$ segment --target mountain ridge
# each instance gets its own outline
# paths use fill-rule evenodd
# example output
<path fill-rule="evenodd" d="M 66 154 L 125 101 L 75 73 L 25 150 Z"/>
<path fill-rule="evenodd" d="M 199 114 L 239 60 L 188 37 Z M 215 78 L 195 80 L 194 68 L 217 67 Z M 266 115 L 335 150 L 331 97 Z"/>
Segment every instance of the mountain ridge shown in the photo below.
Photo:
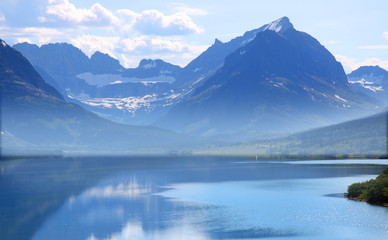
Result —
<path fill-rule="evenodd" d="M 268 113 L 283 110 L 284 116 L 279 118 L 285 119 L 289 118 L 296 123 L 301 117 L 297 117 L 288 101 L 274 95 L 275 91 L 270 85 L 303 97 L 294 97 L 301 104 L 315 106 L 308 98 L 318 101 L 327 101 L 339 108 L 347 108 L 349 100 L 354 102 L 356 93 L 346 90 L 348 83 L 343 80 L 346 76 L 340 63 L 315 39 L 306 33 L 297 31 L 287 17 L 283 17 L 257 28 L 246 32 L 242 35 L 224 43 L 215 38 L 214 44 L 183 68 L 160 60 L 142 59 L 137 68 L 127 69 L 123 68 L 116 72 L 104 71 L 99 68 L 100 72 L 95 74 L 85 68 L 83 73 L 72 73 L 73 75 L 66 77 L 67 85 L 61 86 L 62 92 L 68 99 L 108 119 L 123 123 L 151 124 L 165 117 L 168 111 L 174 111 L 178 104 L 183 103 L 188 99 L 198 99 L 199 92 L 204 96 L 204 88 L 214 92 L 220 92 L 214 88 L 219 85 L 213 76 L 215 74 L 224 74 L 224 77 L 218 79 L 225 79 L 227 73 L 226 68 L 232 68 L 237 62 L 248 54 L 244 52 L 247 45 L 251 46 L 257 35 L 267 31 L 283 37 L 287 35 L 288 43 L 289 49 L 298 48 L 300 52 L 293 51 L 295 59 L 299 61 L 299 65 L 292 61 L 285 62 L 283 58 L 278 58 L 279 66 L 282 61 L 285 68 L 277 67 L 274 63 L 268 64 L 265 59 L 256 67 L 262 69 L 261 74 L 263 78 L 269 78 L 266 83 L 260 83 L 269 90 L 259 92 L 278 102 L 276 106 L 269 106 L 266 101 L 262 101 L 261 105 L 254 107 L 253 113 L 269 107 Z M 305 119 L 312 118 L 318 124 L 329 124 L 333 122 L 320 116 L 315 112 Z M 198 129 L 198 125 L 207 125 L 210 118 L 204 117 L 195 124 L 189 124 L 191 129 Z M 289 78 L 293 79 L 297 78 L 304 84 L 306 89 L 298 88 Z M 361 97 L 358 105 L 368 105 L 372 100 Z M 316 88 L 326 84 L 328 92 L 321 92 L 317 93 Z M 278 75 L 265 74 L 265 68 L 270 68 Z M 257 125 L 260 118 L 245 123 L 249 125 Z M 235 113 L 243 120 L 253 117 Z M 112 69 L 117 68 L 117 60 L 111 60 L 112 65 Z M 289 58 L 290 50 L 283 48 L 283 53 Z M 223 106 L 214 111 L 229 117 L 220 111 L 227 106 Z M 246 92 L 251 92 L 256 86 L 246 87 Z M 299 68 L 299 73 L 291 72 L 291 68 Z M 311 60 L 301 63 L 301 56 Z M 198 115 L 211 105 L 211 104 L 198 111 Z M 321 63 L 327 61 L 331 64 L 314 64 L 319 61 Z M 235 107 L 242 110 L 246 107 L 242 105 Z M 45 70 L 38 66 L 43 76 Z M 247 60 L 246 65 L 252 66 L 251 62 Z M 326 95 L 331 94 L 324 100 L 322 96 Z M 240 64 L 239 68 L 243 69 L 246 67 Z M 330 82 L 330 78 L 339 80 Z M 268 125 L 273 119 L 267 119 Z M 310 119 L 302 124 L 309 124 Z M 301 74 L 302 70 L 309 74 Z M 310 80 L 315 78 L 313 85 Z M 234 102 L 242 101 L 235 98 Z M 172 118 L 166 122 L 173 122 Z M 342 89 L 336 92 L 335 88 Z M 221 125 L 222 119 L 217 122 Z M 244 102 L 251 104 L 248 100 Z M 232 80 L 227 84 L 232 84 Z M 284 102 L 283 107 L 280 102 Z M 98 55 L 108 57 L 97 53 Z"/>
<path fill-rule="evenodd" d="M 158 62 L 158 60 L 141 60 L 138 67 L 129 69 L 121 68 L 117 71 L 112 71 L 118 68 L 117 61 L 106 56 L 110 63 L 106 64 L 101 64 L 91 70 L 87 63 L 93 58 L 94 53 L 90 59 L 76 48 L 69 52 L 77 53 L 82 60 L 76 61 L 78 66 L 71 66 L 61 64 L 61 69 L 54 71 L 55 67 L 48 67 L 46 63 L 52 61 L 51 57 L 56 51 L 63 52 L 63 50 L 55 50 L 54 47 L 66 48 L 71 46 L 65 43 L 49 44 L 40 47 L 25 43 L 13 45 L 16 49 L 22 52 L 33 64 L 43 76 L 49 76 L 46 81 L 57 88 L 65 97 L 69 101 L 79 104 L 85 108 L 111 120 L 123 123 L 140 124 L 150 124 L 163 115 L 173 106 L 190 96 L 194 90 L 223 65 L 225 57 L 238 48 L 252 41 L 257 33 L 269 27 L 276 28 L 294 28 L 287 17 L 283 17 L 259 28 L 245 32 L 243 36 L 236 37 L 228 42 L 223 43 L 216 38 L 214 44 L 183 68 L 165 62 L 158 67 L 152 68 L 146 64 L 147 69 L 141 68 L 146 61 L 153 61 Z M 45 51 L 50 48 L 53 53 L 38 53 L 40 49 Z M 73 63 L 65 57 L 61 62 Z M 76 67 L 82 70 L 75 71 Z M 110 66 L 109 70 L 103 70 Z M 105 78 L 108 81 L 100 81 Z M 45 54 L 50 56 L 45 58 Z"/>
<path fill-rule="evenodd" d="M 388 113 L 385 109 L 385 111 L 369 116 L 328 126 L 313 129 L 279 137 L 273 136 L 242 142 L 233 143 L 232 145 L 226 145 L 219 147 L 197 150 L 196 154 L 214 155 L 241 156 L 254 156 L 267 159 L 268 158 L 307 159 L 350 158 L 366 158 L 370 157 L 377 158 L 388 158 L 388 144 L 387 140 L 388 132 Z"/>
<path fill-rule="evenodd" d="M 205 135 L 218 133 L 229 130 L 238 131 L 280 131 L 293 131 L 316 126 L 324 121 L 328 124 L 333 123 L 329 113 L 336 117 L 336 121 L 343 120 L 339 109 L 343 110 L 349 116 L 353 113 L 346 108 L 359 108 L 364 110 L 373 108 L 375 103 L 372 99 L 351 89 L 348 83 L 342 66 L 327 49 L 322 46 L 316 39 L 305 33 L 297 31 L 293 27 L 280 31 L 266 30 L 256 33 L 255 38 L 226 57 L 224 66 L 202 84 L 187 101 L 183 101 L 170 110 L 168 114 L 156 123 L 159 126 L 181 131 Z M 275 25 L 273 29 L 277 29 Z"/>
<path fill-rule="evenodd" d="M 388 103 L 388 71 L 378 66 L 362 66 L 347 75 L 348 81 L 354 88 L 362 92 L 367 95 L 378 99 L 386 105 L 387 107 Z"/>
<path fill-rule="evenodd" d="M 11 154 L 20 153 L 27 150 L 60 150 L 74 152 L 80 151 L 85 152 L 91 151 L 96 153 L 100 151 L 111 152 L 132 152 L 139 148 L 147 146 L 151 151 L 162 152 L 167 151 L 172 147 L 172 143 L 182 143 L 186 141 L 186 137 L 170 131 L 148 126 L 133 126 L 118 124 L 99 117 L 95 114 L 87 111 L 76 104 L 66 102 L 62 97 L 59 92 L 45 82 L 35 70 L 30 63 L 23 55 L 0 40 L 0 77 L 1 115 L 1 146 L 2 154 Z"/>

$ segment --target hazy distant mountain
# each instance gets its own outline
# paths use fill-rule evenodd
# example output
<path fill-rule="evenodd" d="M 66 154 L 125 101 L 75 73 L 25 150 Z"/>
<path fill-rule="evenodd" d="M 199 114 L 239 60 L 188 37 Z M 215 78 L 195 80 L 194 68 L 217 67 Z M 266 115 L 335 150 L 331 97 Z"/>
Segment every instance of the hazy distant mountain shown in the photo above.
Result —
<path fill-rule="evenodd" d="M 161 75 L 168 77 L 170 77 L 175 78 L 176 74 L 177 76 L 181 70 L 181 67 L 165 62 L 164 61 L 159 59 L 155 60 L 149 59 L 144 59 L 142 60 L 141 60 L 138 67 L 136 68 L 132 68 L 126 69 L 122 75 L 123 77 L 134 78 L 138 78 L 140 79 L 157 77 Z M 172 83 L 175 80 L 171 80 Z"/>
<path fill-rule="evenodd" d="M 182 142 L 183 138 L 177 134 L 151 127 L 135 127 L 113 123 L 85 110 L 79 106 L 65 101 L 59 92 L 45 82 L 26 59 L 18 52 L 7 45 L 4 41 L 0 40 L 0 62 L 1 126 L 1 138 L 2 150 L 8 152 L 12 150 L 18 153 L 22 150 L 34 148 L 35 150 L 44 149 L 61 149 L 73 151 L 81 150 L 85 151 L 93 149 L 103 151 L 111 151 L 116 150 L 125 151 L 144 146 L 151 148 L 165 149 L 166 144 L 173 142 Z"/>
<path fill-rule="evenodd" d="M 301 155 L 306 154 L 348 154 L 359 155 L 366 154 L 387 156 L 388 152 L 387 140 L 388 138 L 388 112 L 386 111 L 375 115 L 338 124 L 326 127 L 320 128 L 289 136 L 286 140 L 288 141 L 288 146 L 283 147 L 282 151 L 287 154 L 296 153 Z"/>
<path fill-rule="evenodd" d="M 388 131 L 388 111 L 363 118 L 349 121 L 325 127 L 315 129 L 294 134 L 284 137 L 274 137 L 240 143 L 235 143 L 232 145 L 219 146 L 198 151 L 203 154 L 228 155 L 245 155 L 252 156 L 256 155 L 261 156 L 273 155 L 274 156 L 279 155 L 284 156 L 305 157 L 321 155 L 326 156 L 348 157 L 346 155 L 350 155 L 362 157 L 368 157 L 368 155 L 384 157 L 388 157 Z"/>
<path fill-rule="evenodd" d="M 157 124 L 161 126 L 181 131 L 207 135 L 211 135 L 229 132 L 257 133 L 294 131 L 350 119 L 367 113 L 376 108 L 376 103 L 370 98 L 354 90 L 350 87 L 341 64 L 314 38 L 303 32 L 296 31 L 288 18 L 284 17 L 258 29 L 255 33 L 254 37 L 227 56 L 223 65 L 217 72 L 198 87 L 190 98 L 178 104 L 163 118 Z"/>
<path fill-rule="evenodd" d="M 191 95 L 195 88 L 199 86 L 223 65 L 225 57 L 237 49 L 253 40 L 257 33 L 271 26 L 267 24 L 260 28 L 246 32 L 243 36 L 237 37 L 228 42 L 224 43 L 216 39 L 214 44 L 184 68 L 167 63 L 161 60 L 143 59 L 137 68 L 126 69 L 119 65 L 118 61 L 105 54 L 98 52 L 91 56 L 90 61 L 80 50 L 69 44 L 50 44 L 39 47 L 35 45 L 24 43 L 14 45 L 15 49 L 19 50 L 38 70 L 44 79 L 72 101 L 80 104 L 87 109 L 114 121 L 138 124 L 151 123 L 167 112 L 170 108 Z"/>
<path fill-rule="evenodd" d="M 171 105 L 178 101 L 183 93 L 176 93 L 173 83 L 181 71 L 181 67 L 159 60 L 143 59 L 137 68 L 124 68 L 118 61 L 107 54 L 96 52 L 89 58 L 79 49 L 69 44 L 61 43 L 38 46 L 26 43 L 21 43 L 13 46 L 25 56 L 35 67 L 46 81 L 53 86 L 69 100 L 81 105 L 87 109 L 111 120 L 128 123 L 145 124 L 152 122 L 168 110 Z"/>
<path fill-rule="evenodd" d="M 48 74 L 62 87 L 66 87 L 70 85 L 71 80 L 67 77 L 71 77 L 83 72 L 84 70 L 89 68 L 89 58 L 79 49 L 74 47 L 70 44 L 64 43 L 41 45 L 43 46 L 39 47 L 33 44 L 25 43 L 20 43 L 13 46 L 13 47 L 24 55 L 31 63 L 34 66 L 38 66 Z"/>
<path fill-rule="evenodd" d="M 160 124 L 166 127 L 189 132 L 216 134 L 220 131 L 242 129 L 251 131 L 272 130 L 280 131 L 310 127 L 328 124 L 358 116 L 353 110 L 374 108 L 372 101 L 349 89 L 342 67 L 320 43 L 307 34 L 296 31 L 288 18 L 284 17 L 224 43 L 216 39 L 212 46 L 183 68 L 160 60 L 142 60 L 136 68 L 127 69 L 121 66 L 117 60 L 106 54 L 96 52 L 90 59 L 78 49 L 69 44 L 48 44 L 40 47 L 25 43 L 15 45 L 31 62 L 46 81 L 62 93 L 66 98 L 103 117 L 118 122 L 136 124 L 150 124 L 166 114 L 171 108 L 176 107 Z M 338 113 L 337 109 L 349 108 L 342 116 L 326 117 L 330 113 Z M 217 90 L 213 89 L 212 85 L 217 86 Z M 174 124 L 179 119 L 181 124 Z M 221 102 L 225 103 L 220 107 Z"/>
<path fill-rule="evenodd" d="M 90 66 L 90 72 L 96 74 L 101 74 L 108 73 L 115 74 L 115 73 L 123 71 L 123 68 L 118 60 L 113 58 L 107 54 L 102 53 L 98 51 L 96 51 L 90 58 L 89 64 Z"/>
<path fill-rule="evenodd" d="M 372 97 L 377 98 L 386 105 L 388 104 L 388 71 L 378 66 L 363 66 L 353 71 L 348 75 L 348 79 L 351 86 Z"/>

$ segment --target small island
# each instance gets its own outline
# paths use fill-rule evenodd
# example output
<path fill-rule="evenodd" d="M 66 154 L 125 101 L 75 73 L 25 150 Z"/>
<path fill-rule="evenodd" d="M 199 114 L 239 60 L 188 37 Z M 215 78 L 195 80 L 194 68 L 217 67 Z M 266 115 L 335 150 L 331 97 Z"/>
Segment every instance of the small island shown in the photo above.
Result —
<path fill-rule="evenodd" d="M 354 183 L 348 187 L 348 192 L 344 194 L 346 198 L 353 200 L 360 201 L 364 201 L 369 203 L 388 207 L 388 166 L 376 179 L 372 179 L 368 181 L 360 183 Z"/>

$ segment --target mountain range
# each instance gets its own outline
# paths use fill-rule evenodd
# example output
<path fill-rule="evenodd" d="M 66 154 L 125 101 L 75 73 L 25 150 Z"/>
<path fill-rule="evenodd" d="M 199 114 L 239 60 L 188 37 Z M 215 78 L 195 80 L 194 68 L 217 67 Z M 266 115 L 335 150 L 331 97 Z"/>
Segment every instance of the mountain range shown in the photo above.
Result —
<path fill-rule="evenodd" d="M 283 17 L 259 28 L 247 32 L 243 35 L 224 43 L 216 39 L 214 44 L 183 68 L 160 60 L 143 59 L 137 68 L 123 68 L 116 59 L 97 51 L 89 58 L 80 50 L 72 45 L 63 43 L 38 46 L 26 43 L 15 44 L 13 47 L 22 53 L 34 66 L 42 77 L 64 95 L 66 100 L 76 103 L 100 116 L 117 122 L 131 124 L 154 124 L 158 126 L 192 134 L 212 135 L 227 131 L 260 134 L 264 131 L 270 132 L 291 131 L 335 123 L 371 113 L 380 103 L 359 93 L 353 89 L 352 81 L 348 83 L 341 65 L 317 40 L 305 33 L 296 31 L 287 17 Z M 235 81 L 228 78 L 239 71 L 241 75 L 235 75 L 234 79 L 240 79 L 242 75 L 245 80 Z M 342 108 L 347 114 L 340 114 Z M 212 89 L 222 85 L 219 90 Z"/>
<path fill-rule="evenodd" d="M 386 71 L 377 67 L 364 67 L 346 75 L 341 65 L 328 50 L 309 34 L 296 30 L 286 16 L 224 43 L 216 39 L 214 44 L 183 68 L 160 60 L 143 59 L 136 68 L 126 68 L 120 65 L 119 61 L 107 54 L 96 52 L 89 58 L 79 49 L 67 43 L 46 44 L 40 47 L 26 43 L 15 44 L 12 48 L 2 41 L 0 68 L 2 104 L 2 146 L 26 148 L 55 148 L 73 151 L 92 149 L 125 151 L 137 148 L 169 151 L 174 144 L 178 148 L 199 142 L 174 132 L 208 137 L 224 141 L 290 133 L 337 123 L 369 115 L 380 111 L 386 103 L 385 98 Z M 157 127 L 127 125 L 118 123 L 142 125 L 153 124 Z"/>
<path fill-rule="evenodd" d="M 134 148 L 146 147 L 150 150 L 156 148 L 162 151 L 169 151 L 165 144 L 181 142 L 186 142 L 185 137 L 169 131 L 147 126 L 133 126 L 118 124 L 102 118 L 90 112 L 75 104 L 67 102 L 58 91 L 45 82 L 25 57 L 0 39 L 0 69 L 1 121 L 1 147 L 3 154 L 14 153 L 21 153 L 25 150 L 33 149 L 37 151 L 49 150 L 92 151 L 130 151 Z"/>
<path fill-rule="evenodd" d="M 179 88 L 173 84 L 182 71 L 181 67 L 159 60 L 143 59 L 137 68 L 125 68 L 115 59 L 108 55 L 97 51 L 89 58 L 79 49 L 69 44 L 63 43 L 49 44 L 39 47 L 33 44 L 22 43 L 12 46 L 21 52 L 31 63 L 45 80 L 65 96 L 66 100 L 73 102 L 103 117 L 117 122 L 135 124 L 148 124 L 167 112 L 170 106 L 189 90 Z"/>
<path fill-rule="evenodd" d="M 306 33 L 295 30 L 287 17 L 283 17 L 255 31 L 255 37 L 227 56 L 222 67 L 196 90 L 191 97 L 173 107 L 169 113 L 156 123 L 159 126 L 179 131 L 203 135 L 212 135 L 229 133 L 258 134 L 277 132 L 291 132 L 352 119 L 365 113 L 372 113 L 381 103 L 353 89 L 349 84 L 342 66 L 327 49 L 315 39 Z"/>
<path fill-rule="evenodd" d="M 168 112 L 171 107 L 192 95 L 193 91 L 215 73 L 224 63 L 225 58 L 234 51 L 252 41 L 258 33 L 270 27 L 271 23 L 247 32 L 242 36 L 237 37 L 228 42 L 224 43 L 216 39 L 214 44 L 183 68 L 160 60 L 145 59 L 140 62 L 138 67 L 125 69 L 116 59 L 97 51 L 89 58 L 79 49 L 67 43 L 46 44 L 39 47 L 33 44 L 21 43 L 12 46 L 26 57 L 46 81 L 64 95 L 67 100 L 74 102 L 91 111 L 103 117 L 117 122 L 135 124 L 148 124 L 153 123 Z"/>

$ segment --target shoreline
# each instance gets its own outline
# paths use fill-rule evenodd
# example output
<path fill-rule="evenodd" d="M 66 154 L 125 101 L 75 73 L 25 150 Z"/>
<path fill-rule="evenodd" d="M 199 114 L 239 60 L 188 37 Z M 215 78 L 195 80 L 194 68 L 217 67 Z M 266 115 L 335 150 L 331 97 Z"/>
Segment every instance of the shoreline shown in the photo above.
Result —
<path fill-rule="evenodd" d="M 344 193 L 344 198 L 348 200 L 359 202 L 363 202 L 367 203 L 371 205 L 386 207 L 388 207 L 388 203 L 378 203 L 368 202 L 367 200 L 360 198 L 356 197 L 356 198 L 348 196 L 348 193 Z"/>

